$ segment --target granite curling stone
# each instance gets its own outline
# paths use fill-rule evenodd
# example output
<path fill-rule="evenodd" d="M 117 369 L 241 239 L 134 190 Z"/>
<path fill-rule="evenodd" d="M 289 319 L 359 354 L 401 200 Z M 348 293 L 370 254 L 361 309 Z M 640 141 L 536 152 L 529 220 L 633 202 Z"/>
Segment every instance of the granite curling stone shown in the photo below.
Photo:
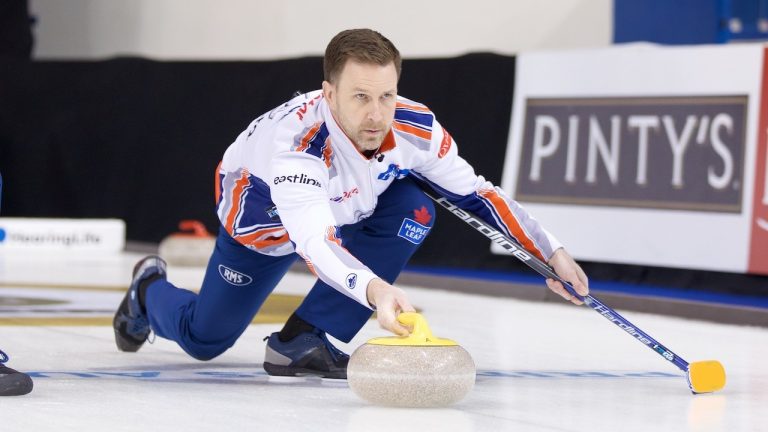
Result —
<path fill-rule="evenodd" d="M 475 364 L 467 351 L 451 340 L 433 337 L 425 319 L 419 314 L 409 312 L 398 315 L 398 321 L 413 328 L 411 335 L 404 337 L 385 337 L 372 339 L 354 351 L 350 358 L 347 371 L 348 383 L 353 392 L 363 399 L 373 404 L 394 407 L 443 407 L 457 402 L 467 395 L 474 386 L 476 374 Z"/>

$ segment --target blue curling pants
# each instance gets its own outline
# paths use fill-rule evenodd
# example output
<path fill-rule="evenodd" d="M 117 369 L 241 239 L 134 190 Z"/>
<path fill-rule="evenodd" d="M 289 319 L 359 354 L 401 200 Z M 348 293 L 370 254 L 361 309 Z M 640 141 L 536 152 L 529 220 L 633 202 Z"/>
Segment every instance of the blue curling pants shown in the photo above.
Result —
<path fill-rule="evenodd" d="M 152 330 L 159 336 L 175 341 L 192 357 L 202 360 L 212 359 L 231 347 L 248 326 L 266 299 L 298 257 L 296 253 L 278 257 L 264 255 L 248 249 L 237 242 L 222 228 L 217 238 L 214 251 L 209 261 L 200 294 L 177 288 L 165 280 L 154 281 L 147 289 L 145 302 Z M 426 235 L 408 231 L 414 222 L 427 227 L 434 225 L 435 211 L 433 203 L 409 178 L 397 180 L 379 197 L 376 209 L 370 217 L 357 223 L 340 227 L 340 235 L 343 246 L 381 278 L 392 284 Z M 371 316 L 372 311 L 318 280 L 295 312 L 300 318 L 344 342 L 349 342 Z"/>

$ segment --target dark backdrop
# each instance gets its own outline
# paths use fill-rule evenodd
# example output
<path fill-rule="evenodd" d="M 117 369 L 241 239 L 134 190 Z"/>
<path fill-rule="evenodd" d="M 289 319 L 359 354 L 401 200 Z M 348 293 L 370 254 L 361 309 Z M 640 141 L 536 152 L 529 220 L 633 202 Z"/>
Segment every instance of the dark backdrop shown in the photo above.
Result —
<path fill-rule="evenodd" d="M 175 230 L 180 219 L 200 219 L 213 231 L 217 226 L 213 194 L 214 170 L 225 149 L 253 118 L 290 98 L 295 93 L 319 89 L 322 75 L 322 59 L 312 58 L 264 62 L 158 62 L 130 57 L 98 62 L 33 62 L 0 58 L 0 170 L 4 178 L 3 211 L 5 216 L 51 217 L 112 217 L 126 220 L 128 240 L 156 242 Z M 515 69 L 515 57 L 473 53 L 459 58 L 405 61 L 399 90 L 402 95 L 427 104 L 456 139 L 461 153 L 480 173 L 497 185 L 500 181 L 508 134 Z M 523 267 L 510 257 L 491 255 L 488 242 L 445 211 L 439 211 L 436 228 L 413 259 L 412 264 L 477 270 L 519 270 Z M 584 263 L 592 277 L 748 293 L 765 293 L 767 278 L 718 273 Z"/>
<path fill-rule="evenodd" d="M 5 178 L 4 214 L 10 216 L 71 217 L 117 217 L 126 220 L 129 240 L 158 241 L 174 229 L 181 218 L 196 218 L 214 229 L 213 196 L 214 169 L 226 148 L 253 118 L 290 98 L 292 94 L 320 88 L 323 61 L 317 57 L 275 62 L 235 62 L 213 63 L 157 62 L 138 59 L 119 59 L 101 62 L 5 62 L 0 72 L 0 169 Z M 480 54 L 445 60 L 406 60 L 399 93 L 429 105 L 460 144 L 463 155 L 494 181 L 499 181 L 508 131 L 515 58 Z"/>

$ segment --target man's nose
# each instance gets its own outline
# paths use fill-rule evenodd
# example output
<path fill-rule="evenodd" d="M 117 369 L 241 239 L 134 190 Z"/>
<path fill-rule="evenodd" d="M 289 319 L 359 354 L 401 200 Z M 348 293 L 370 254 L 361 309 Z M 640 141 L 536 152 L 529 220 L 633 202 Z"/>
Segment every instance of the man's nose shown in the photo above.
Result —
<path fill-rule="evenodd" d="M 376 122 L 380 121 L 383 117 L 381 104 L 374 102 L 372 105 L 371 109 L 368 113 L 368 119 L 374 122 Z"/>

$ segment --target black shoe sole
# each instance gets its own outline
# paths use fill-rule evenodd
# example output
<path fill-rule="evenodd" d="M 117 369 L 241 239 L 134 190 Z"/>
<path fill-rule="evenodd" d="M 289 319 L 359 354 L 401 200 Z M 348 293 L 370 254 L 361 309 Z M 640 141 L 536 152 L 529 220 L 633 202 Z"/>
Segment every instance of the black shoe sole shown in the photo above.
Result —
<path fill-rule="evenodd" d="M 113 320 L 113 325 L 116 345 L 119 350 L 125 352 L 136 352 L 141 348 L 145 341 L 138 341 L 131 337 L 124 335 L 122 331 L 126 325 L 126 322 L 118 323 L 117 321 L 120 311 L 128 309 L 127 302 L 128 304 L 128 295 L 127 293 L 120 305 Z"/>
<path fill-rule="evenodd" d="M 118 329 L 114 329 L 116 346 L 119 350 L 123 352 L 136 352 L 140 349 L 144 342 L 137 343 L 132 339 L 127 338 L 122 335 Z"/>
<path fill-rule="evenodd" d="M 15 373 L 0 376 L 0 396 L 18 396 L 25 395 L 31 392 L 33 388 L 33 380 L 26 374 L 14 371 Z"/>
<path fill-rule="evenodd" d="M 129 288 L 125 295 L 117 310 L 113 319 L 113 327 L 115 334 L 115 340 L 118 350 L 125 352 L 137 352 L 143 345 L 146 341 L 149 333 L 141 341 L 129 335 L 126 330 L 127 325 L 126 321 L 118 322 L 118 318 L 121 314 L 125 316 L 129 316 L 129 297 L 131 292 Z M 131 286 L 135 281 L 140 268 L 148 259 L 156 259 L 163 262 L 159 272 L 152 275 L 141 281 L 138 288 L 137 295 L 139 294 L 142 284 L 148 284 L 162 278 L 166 278 L 166 265 L 164 260 L 157 255 L 151 255 L 142 259 L 135 264 L 133 268 Z M 140 306 L 143 310 L 145 306 Z"/>
<path fill-rule="evenodd" d="M 272 376 L 300 377 L 309 376 L 314 376 L 331 379 L 338 379 L 347 380 L 347 375 L 346 370 L 336 371 L 321 371 L 310 369 L 277 365 L 266 362 L 264 362 L 263 367 L 268 374 Z"/>

